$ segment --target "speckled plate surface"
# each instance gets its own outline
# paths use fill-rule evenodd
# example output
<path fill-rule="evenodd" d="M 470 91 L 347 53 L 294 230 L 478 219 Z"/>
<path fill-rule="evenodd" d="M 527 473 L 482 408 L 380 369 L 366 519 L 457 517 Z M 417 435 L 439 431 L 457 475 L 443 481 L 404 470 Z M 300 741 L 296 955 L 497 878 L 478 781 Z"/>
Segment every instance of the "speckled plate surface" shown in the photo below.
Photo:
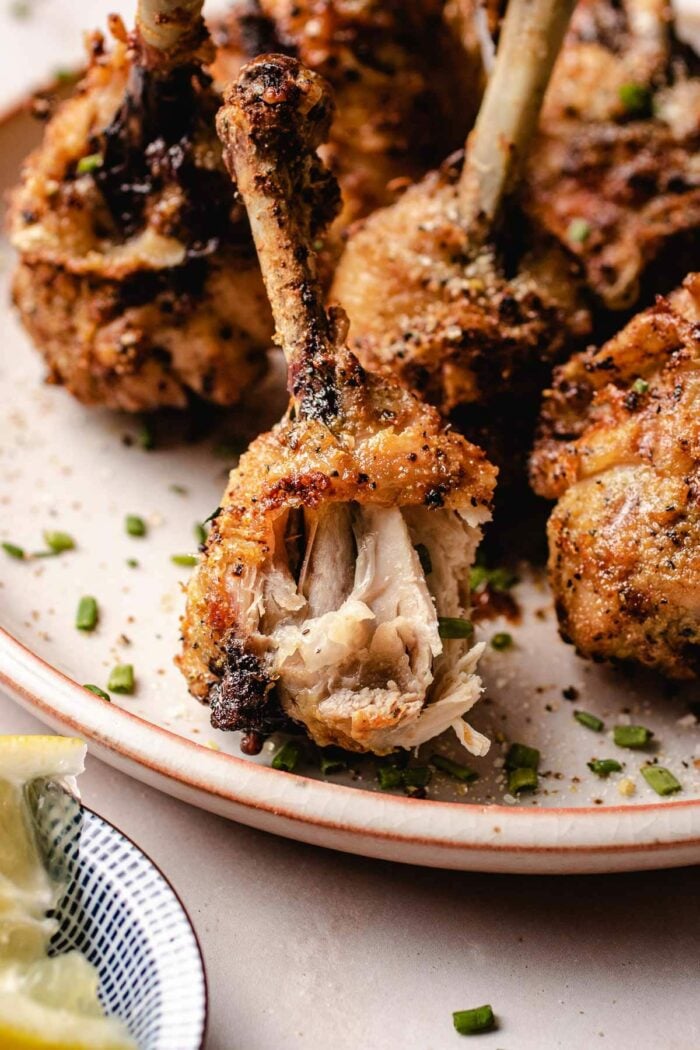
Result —
<path fill-rule="evenodd" d="M 700 860 L 700 728 L 688 708 L 700 692 L 696 685 L 675 691 L 653 676 L 619 673 L 582 662 L 558 638 L 550 597 L 542 580 L 524 568 L 516 594 L 523 616 L 517 627 L 492 619 L 478 627 L 484 640 L 507 628 L 515 643 L 506 653 L 488 648 L 481 667 L 487 694 L 473 714 L 474 726 L 496 739 L 488 757 L 470 762 L 481 778 L 468 788 L 435 774 L 422 800 L 380 792 L 370 763 L 323 781 L 311 756 L 296 776 L 270 769 L 271 742 L 255 760 L 240 756 L 235 736 L 210 730 L 207 711 L 190 699 L 172 660 L 177 647 L 183 583 L 189 570 L 173 566 L 170 555 L 195 551 L 194 525 L 216 507 L 231 460 L 231 421 L 219 417 L 203 434 L 202 420 L 170 418 L 156 420 L 157 448 L 146 452 L 138 442 L 139 420 L 78 406 L 64 391 L 42 385 L 42 368 L 7 303 L 12 253 L 3 245 L 0 278 L 0 385 L 3 407 L 0 441 L 0 538 L 38 551 L 44 529 L 62 529 L 75 536 L 77 548 L 58 557 L 16 561 L 0 552 L 0 680 L 19 701 L 54 728 L 82 734 L 100 757 L 140 778 L 194 804 L 279 834 L 347 851 L 436 866 L 512 872 L 609 871 L 693 863 Z M 507 742 L 515 739 L 541 749 L 540 791 L 516 800 L 507 794 L 502 764 Z M 0 125 L 0 186 L 4 191 L 15 179 L 20 160 L 36 140 L 40 129 L 19 111 Z M 104 688 L 112 666 L 127 661 L 136 669 L 136 693 L 107 703 L 74 684 L 92 682 Z M 248 410 L 258 430 L 277 418 L 285 398 L 275 372 Z M 684 788 L 670 799 L 659 799 L 638 772 L 650 756 L 672 769 Z M 613 724 L 642 722 L 655 733 L 651 752 L 622 751 L 610 739 Z M 100 609 L 99 628 L 89 635 L 74 629 L 77 600 L 85 593 L 96 596 Z M 602 781 L 586 768 L 592 757 L 616 757 L 625 770 Z M 149 523 L 146 538 L 129 538 L 123 527 L 126 513 L 139 514 Z M 602 717 L 607 730 L 595 734 L 573 719 L 574 707 Z M 451 739 L 428 749 L 457 757 Z M 239 440 L 254 424 L 234 423 L 233 438 Z"/>

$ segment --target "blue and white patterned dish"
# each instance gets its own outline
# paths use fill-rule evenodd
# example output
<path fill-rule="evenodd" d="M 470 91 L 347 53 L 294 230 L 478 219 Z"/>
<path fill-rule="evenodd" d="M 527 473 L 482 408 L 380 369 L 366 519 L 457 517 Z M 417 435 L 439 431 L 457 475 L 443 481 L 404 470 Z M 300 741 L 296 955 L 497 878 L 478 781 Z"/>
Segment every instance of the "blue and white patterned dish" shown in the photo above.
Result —
<path fill-rule="evenodd" d="M 76 948 L 97 968 L 100 980 L 100 998 L 107 1012 L 121 1019 L 141 1050 L 201 1050 L 204 1044 L 207 1010 L 206 980 L 200 948 L 186 912 L 170 884 L 150 860 L 129 839 L 102 818 L 72 802 L 66 823 L 66 793 L 54 788 L 41 813 L 39 829 L 50 871 L 67 879 L 68 887 L 55 912 L 59 927 L 51 942 L 51 955 Z"/>

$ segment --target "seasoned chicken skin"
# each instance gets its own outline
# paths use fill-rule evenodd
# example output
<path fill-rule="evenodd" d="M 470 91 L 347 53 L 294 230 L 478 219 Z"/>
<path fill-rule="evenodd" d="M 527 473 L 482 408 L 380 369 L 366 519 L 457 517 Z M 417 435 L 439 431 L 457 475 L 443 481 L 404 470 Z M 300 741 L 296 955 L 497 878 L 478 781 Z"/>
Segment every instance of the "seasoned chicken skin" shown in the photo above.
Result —
<path fill-rule="evenodd" d="M 251 62 L 228 91 L 217 122 L 228 162 L 247 208 L 282 347 L 287 358 L 292 399 L 289 412 L 273 430 L 255 440 L 232 473 L 201 562 L 188 587 L 180 666 L 195 697 L 210 702 L 214 727 L 264 734 L 290 721 L 303 725 L 316 743 L 379 753 L 416 746 L 452 725 L 467 749 L 483 754 L 489 743 L 462 720 L 481 692 L 475 667 L 482 646 L 472 646 L 468 624 L 469 572 L 482 523 L 487 519 L 496 474 L 480 450 L 442 426 L 438 414 L 391 381 L 366 373 L 344 343 L 345 319 L 339 308 L 326 315 L 312 251 L 311 212 L 329 215 L 337 204 L 336 184 L 315 155 L 333 116 L 326 82 L 291 58 L 272 54 Z"/>
<path fill-rule="evenodd" d="M 558 501 L 548 524 L 550 578 L 563 637 L 574 643 L 581 654 L 596 659 L 635 661 L 677 679 L 696 677 L 700 671 L 700 274 L 692 274 L 678 291 L 637 316 L 606 345 L 575 357 L 556 371 L 553 386 L 545 395 L 540 437 L 531 461 L 532 483 L 538 494 Z"/>
<path fill-rule="evenodd" d="M 64 384 L 80 401 L 133 411 L 185 405 L 190 391 L 219 403 L 233 404 L 262 372 L 273 327 L 243 208 L 234 199 L 213 123 L 219 100 L 201 66 L 213 53 L 200 15 L 201 1 L 175 4 L 170 0 L 140 0 L 135 32 L 128 38 L 119 20 L 111 20 L 117 40 L 109 53 L 100 34 L 92 35 L 88 73 L 74 96 L 65 102 L 48 124 L 42 144 L 28 159 L 11 203 L 10 233 L 20 257 L 12 289 L 23 323 L 48 364 L 48 380 Z"/>
<path fill-rule="evenodd" d="M 669 290 L 693 262 L 700 247 L 700 82 L 697 58 L 675 40 L 670 0 L 580 0 L 546 98 L 540 133 L 529 160 L 522 202 L 534 223 L 552 234 L 580 261 L 588 285 L 607 309 L 631 308 L 646 291 Z"/>
<path fill-rule="evenodd" d="M 474 45 L 467 55 L 448 19 L 444 0 L 329 0 L 237 0 L 213 32 L 219 50 L 213 70 L 216 78 L 226 81 L 235 77 L 243 61 L 272 50 L 296 56 L 309 68 L 325 76 L 334 88 L 336 108 L 327 143 L 321 147 L 321 155 L 336 175 L 341 186 L 343 207 L 332 229 L 337 236 L 349 223 L 394 200 L 397 181 L 413 180 L 462 143 L 476 113 L 480 89 L 481 69 Z"/>
<path fill-rule="evenodd" d="M 468 145 L 465 163 L 457 156 L 407 190 L 396 204 L 378 211 L 352 230 L 330 293 L 346 306 L 351 322 L 351 347 L 366 367 L 390 371 L 447 415 L 467 407 L 451 418 L 469 434 L 477 424 L 477 406 L 487 412 L 509 401 L 506 419 L 520 413 L 532 425 L 536 402 L 553 362 L 571 337 L 587 330 L 588 316 L 576 299 L 568 263 L 560 250 L 538 245 L 538 251 L 525 256 L 515 243 L 522 241 L 521 220 L 508 214 L 499 229 L 504 200 L 512 193 L 536 123 L 547 80 L 564 33 L 571 4 L 511 1 L 504 24 L 495 68 Z"/>

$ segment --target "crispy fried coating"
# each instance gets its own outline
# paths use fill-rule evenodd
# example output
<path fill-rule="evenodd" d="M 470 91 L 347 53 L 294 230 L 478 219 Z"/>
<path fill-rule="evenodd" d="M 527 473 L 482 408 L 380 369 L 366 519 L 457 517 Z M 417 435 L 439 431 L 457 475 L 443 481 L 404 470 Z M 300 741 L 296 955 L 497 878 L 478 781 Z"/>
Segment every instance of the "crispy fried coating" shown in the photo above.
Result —
<path fill-rule="evenodd" d="M 700 669 L 700 275 L 692 274 L 678 291 L 635 317 L 620 333 L 600 348 L 581 353 L 556 371 L 552 388 L 545 393 L 540 435 L 531 462 L 532 485 L 539 494 L 558 501 L 548 524 L 550 578 L 563 637 L 574 643 L 581 654 L 596 659 L 632 660 L 677 679 L 696 677 Z"/>

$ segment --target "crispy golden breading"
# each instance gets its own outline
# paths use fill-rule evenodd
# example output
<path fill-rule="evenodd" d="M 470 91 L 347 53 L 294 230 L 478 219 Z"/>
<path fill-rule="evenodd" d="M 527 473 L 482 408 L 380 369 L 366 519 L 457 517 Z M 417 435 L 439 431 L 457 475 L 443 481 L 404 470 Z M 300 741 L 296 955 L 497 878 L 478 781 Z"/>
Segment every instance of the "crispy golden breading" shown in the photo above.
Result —
<path fill-rule="evenodd" d="M 540 437 L 530 464 L 533 486 L 540 495 L 559 500 L 549 520 L 549 570 L 563 637 L 573 642 L 581 654 L 596 659 L 633 660 L 675 678 L 694 678 L 700 670 L 700 274 L 690 275 L 681 289 L 637 316 L 602 348 L 576 356 L 556 371 L 552 388 L 545 394 Z"/>
<path fill-rule="evenodd" d="M 109 54 L 100 35 L 92 36 L 89 71 L 72 98 L 63 103 L 47 126 L 42 144 L 25 162 L 20 183 L 13 194 L 8 225 L 19 257 L 12 294 L 26 328 L 47 361 L 49 379 L 64 384 L 80 400 L 133 411 L 185 404 L 190 391 L 223 404 L 233 404 L 265 368 L 265 353 L 271 338 L 271 317 L 243 210 L 233 194 L 213 125 L 218 99 L 201 67 L 202 58 L 211 57 L 200 19 L 194 18 L 188 41 L 199 50 L 180 55 L 183 64 L 173 66 L 175 52 L 159 59 L 137 30 L 128 41 L 120 22 L 112 23 L 119 39 Z"/>
<path fill-rule="evenodd" d="M 312 245 L 320 214 L 330 218 L 338 201 L 335 182 L 315 155 L 333 117 L 328 85 L 292 58 L 270 54 L 248 64 L 228 92 L 217 122 L 228 162 L 246 204 L 289 373 L 291 409 L 276 428 L 255 440 L 232 473 L 200 565 L 189 584 L 180 665 L 195 696 L 210 703 L 214 727 L 266 734 L 290 719 L 303 725 L 316 742 L 383 754 L 397 746 L 412 747 L 452 725 L 466 747 L 483 754 L 489 743 L 461 719 L 481 694 L 474 668 L 480 652 L 466 633 L 443 642 L 438 616 L 464 618 L 469 604 L 469 573 L 482 522 L 487 519 L 496 473 L 480 450 L 444 427 L 437 412 L 388 379 L 367 373 L 345 345 L 346 320 L 339 308 L 325 313 Z"/>

